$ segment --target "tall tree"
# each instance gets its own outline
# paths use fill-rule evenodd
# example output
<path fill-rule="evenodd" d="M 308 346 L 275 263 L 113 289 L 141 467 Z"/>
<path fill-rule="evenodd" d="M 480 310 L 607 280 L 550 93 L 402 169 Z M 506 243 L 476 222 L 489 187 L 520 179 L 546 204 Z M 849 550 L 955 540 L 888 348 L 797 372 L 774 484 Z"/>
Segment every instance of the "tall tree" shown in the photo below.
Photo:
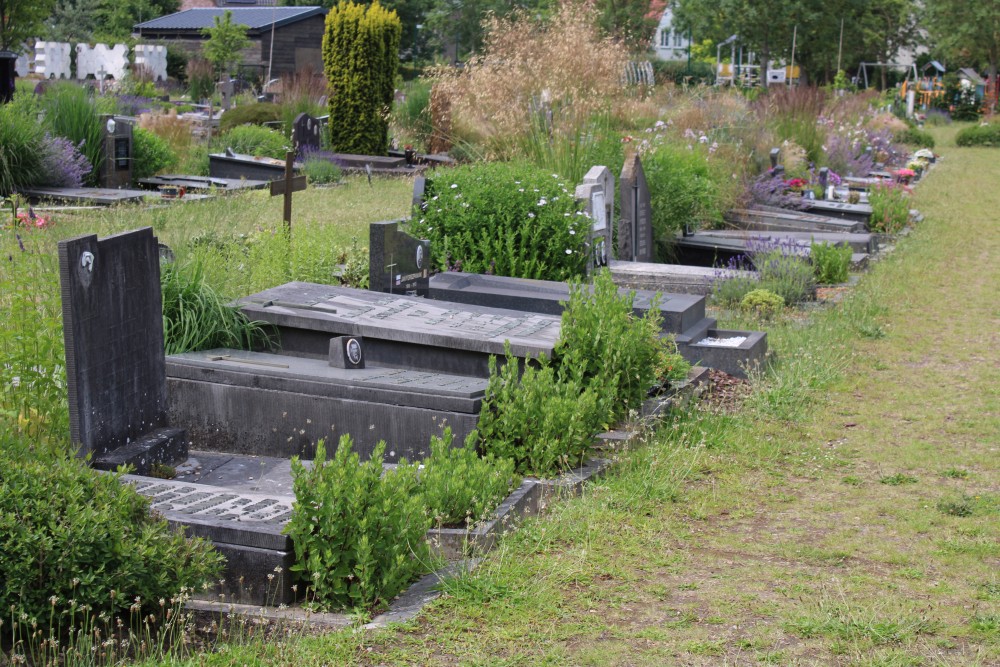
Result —
<path fill-rule="evenodd" d="M 203 51 L 205 58 L 219 69 L 220 73 L 227 73 L 242 62 L 242 50 L 250 46 L 251 42 L 247 36 L 247 25 L 237 24 L 232 22 L 233 14 L 228 10 L 221 16 L 215 16 L 213 26 L 202 31 L 208 38 L 204 46 Z"/>
<path fill-rule="evenodd" d="M 635 51 L 639 51 L 648 47 L 658 25 L 660 16 L 651 16 L 649 0 L 598 0 L 596 4 L 598 12 L 598 24 L 604 34 L 620 39 Z"/>
<path fill-rule="evenodd" d="M 889 63 L 894 62 L 901 49 L 915 47 L 920 39 L 919 17 L 917 4 L 911 0 L 870 0 L 863 21 L 863 37 L 867 52 L 877 58 L 878 62 Z M 883 67 L 881 71 L 881 89 L 887 88 L 887 68 Z"/>
<path fill-rule="evenodd" d="M 953 55 L 973 58 L 982 65 L 986 65 L 991 83 L 996 89 L 998 68 L 1000 64 L 1000 3 L 995 0 L 985 0 L 978 2 L 968 2 L 957 0 L 926 0 L 927 24 L 932 37 L 939 48 Z M 992 99 L 988 101 L 992 109 L 996 107 L 996 100 Z"/>
<path fill-rule="evenodd" d="M 0 50 L 20 52 L 28 39 L 38 36 L 45 20 L 51 11 L 55 0 L 0 0 Z"/>

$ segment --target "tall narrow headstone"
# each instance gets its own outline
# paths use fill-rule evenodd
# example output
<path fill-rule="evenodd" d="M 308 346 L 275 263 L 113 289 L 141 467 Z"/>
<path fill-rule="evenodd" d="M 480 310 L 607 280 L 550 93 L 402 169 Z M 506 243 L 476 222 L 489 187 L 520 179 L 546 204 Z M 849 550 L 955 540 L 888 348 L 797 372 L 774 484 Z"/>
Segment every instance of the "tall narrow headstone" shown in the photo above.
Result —
<path fill-rule="evenodd" d="M 619 181 L 620 193 L 619 248 L 619 259 L 627 261 L 650 262 L 653 258 L 653 235 L 651 215 L 651 197 L 639 157 L 635 154 L 625 161 Z"/>
<path fill-rule="evenodd" d="M 306 148 L 313 150 L 319 149 L 321 144 L 321 128 L 317 119 L 306 113 L 301 113 L 294 119 L 292 130 L 293 149 L 297 155 L 301 155 L 303 149 Z"/>
<path fill-rule="evenodd" d="M 186 457 L 187 445 L 184 431 L 167 427 L 167 396 L 158 245 L 150 227 L 97 240 L 97 235 L 82 236 L 58 242 L 71 438 L 81 456 L 91 454 L 94 467 L 111 470 L 121 465 L 133 465 L 140 474 L 147 472 L 154 463 L 173 462 Z"/>
<path fill-rule="evenodd" d="M 429 241 L 416 238 L 400 229 L 400 221 L 371 223 L 370 228 L 369 259 L 369 289 L 375 291 L 426 297 L 429 293 L 429 283 L 431 258 Z"/>
<path fill-rule="evenodd" d="M 415 209 L 423 203 L 426 190 L 426 178 L 419 174 L 414 180 L 413 194 L 411 203 L 413 208 Z"/>
<path fill-rule="evenodd" d="M 133 127 L 130 121 L 107 115 L 102 117 L 102 129 L 104 133 L 103 150 L 104 159 L 101 164 L 98 180 L 100 187 L 107 188 L 126 188 L 131 185 L 132 175 L 133 141 Z"/>
<path fill-rule="evenodd" d="M 7 51 L 0 51 L 0 105 L 12 101 L 15 88 L 15 65 L 17 58 L 17 54 Z"/>
<path fill-rule="evenodd" d="M 780 156 L 780 148 L 775 147 L 770 150 L 769 157 L 772 170 L 778 167 Z"/>
<path fill-rule="evenodd" d="M 602 185 L 595 183 L 583 183 L 575 189 L 575 197 L 583 203 L 584 209 L 590 221 L 588 237 L 589 258 L 588 263 L 588 271 L 592 271 L 609 264 L 611 249 L 610 227 L 606 203 L 606 196 Z"/>
<path fill-rule="evenodd" d="M 228 111 L 232 105 L 232 100 L 235 93 L 235 86 L 233 80 L 227 76 L 224 80 L 220 81 L 216 84 L 221 98 L 221 106 L 224 111 Z"/>

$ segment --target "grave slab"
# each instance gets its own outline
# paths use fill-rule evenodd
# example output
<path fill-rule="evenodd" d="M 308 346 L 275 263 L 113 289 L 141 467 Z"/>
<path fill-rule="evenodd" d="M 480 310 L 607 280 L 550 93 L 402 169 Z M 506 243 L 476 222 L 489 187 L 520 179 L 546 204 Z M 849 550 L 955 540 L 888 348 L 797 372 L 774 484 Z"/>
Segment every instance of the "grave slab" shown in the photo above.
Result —
<path fill-rule="evenodd" d="M 733 209 L 724 215 L 727 224 L 743 229 L 754 231 L 785 231 L 863 233 L 867 230 L 861 221 L 807 214 L 781 209 L 774 211 L 755 208 L 753 209 Z"/>
<path fill-rule="evenodd" d="M 447 272 L 432 276 L 430 280 L 430 299 L 541 313 L 560 317 L 570 296 L 570 288 L 567 283 L 457 272 Z M 635 316 L 642 317 L 657 297 L 662 317 L 662 331 L 670 333 L 680 332 L 694 325 L 705 316 L 704 297 L 687 294 L 664 294 L 648 290 L 632 290 L 621 288 L 622 293 L 635 291 L 633 303 Z"/>
<path fill-rule="evenodd" d="M 347 335 L 364 337 L 366 361 L 374 365 L 488 378 L 488 360 L 491 355 L 504 355 L 504 341 L 509 341 L 512 353 L 519 358 L 534 358 L 541 354 L 551 355 L 559 333 L 560 318 L 526 312 L 426 300 L 420 298 L 309 283 L 293 282 L 241 299 L 238 304 L 250 319 L 268 322 L 278 327 L 283 353 L 323 359 L 329 352 L 329 337 Z"/>
<path fill-rule="evenodd" d="M 713 281 L 719 278 L 719 271 L 714 268 L 671 264 L 613 261 L 610 266 L 614 280 L 621 287 L 664 292 L 703 295 L 711 294 Z M 751 278 L 753 274 L 746 272 L 741 272 L 744 277 Z"/>
<path fill-rule="evenodd" d="M 867 224 L 872 213 L 871 205 L 865 204 L 851 204 L 844 202 L 839 202 L 823 200 L 812 200 L 806 203 L 803 211 L 807 213 L 854 220 Z"/>
<path fill-rule="evenodd" d="M 707 230 L 684 238 L 726 251 L 735 250 L 744 253 L 749 246 L 757 247 L 768 244 L 799 248 L 803 256 L 808 256 L 811 243 L 829 243 L 833 245 L 847 245 L 857 252 L 874 254 L 877 250 L 877 243 L 874 235 L 867 233 L 818 232 L 799 232 L 795 231 L 765 232 L 738 230 Z"/>
<path fill-rule="evenodd" d="M 285 178 L 285 161 L 271 158 L 232 153 L 209 154 L 209 176 L 213 178 L 242 179 L 264 181 L 273 181 Z M 300 166 L 296 166 L 293 170 L 297 172 Z"/>
<path fill-rule="evenodd" d="M 53 188 L 33 187 L 22 190 L 21 194 L 33 202 L 42 201 L 50 201 L 91 204 L 106 206 L 123 203 L 141 203 L 151 194 L 147 191 L 128 189 L 90 188 Z"/>
<path fill-rule="evenodd" d="M 264 189 L 269 187 L 269 181 L 225 178 L 217 177 L 206 177 L 169 174 L 140 179 L 136 182 L 141 186 L 155 189 L 165 185 L 183 187 L 188 191 L 231 191 L 249 189 Z"/>
<path fill-rule="evenodd" d="M 449 425 L 460 443 L 475 428 L 487 384 L 486 379 L 371 366 L 361 369 L 334 368 L 324 360 L 221 349 L 167 357 L 170 421 L 185 428 L 196 449 L 265 456 L 313 458 L 317 441 L 337 442 L 342 434 L 350 434 L 360 458 L 367 459 L 381 439 L 391 444 L 385 460 L 392 463 L 403 457 L 412 460 L 427 452 L 431 436 L 438 436 Z"/>

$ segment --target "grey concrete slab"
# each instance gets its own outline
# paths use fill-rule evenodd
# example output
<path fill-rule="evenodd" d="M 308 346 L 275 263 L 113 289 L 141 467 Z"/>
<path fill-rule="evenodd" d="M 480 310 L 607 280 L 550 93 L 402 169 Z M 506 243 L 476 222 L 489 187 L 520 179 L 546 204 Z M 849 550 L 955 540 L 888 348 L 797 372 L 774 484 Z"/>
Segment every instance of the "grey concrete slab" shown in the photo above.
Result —
<path fill-rule="evenodd" d="M 727 224 L 743 229 L 755 231 L 786 231 L 863 233 L 867 230 L 861 221 L 798 212 L 785 209 L 772 210 L 760 208 L 752 209 L 733 209 L 724 215 Z"/>
<path fill-rule="evenodd" d="M 176 175 L 170 174 L 151 177 L 138 180 L 139 185 L 155 189 L 165 185 L 172 185 L 185 188 L 188 192 L 215 190 L 220 191 L 251 190 L 262 189 L 269 187 L 269 181 L 197 176 L 187 175 Z"/>
<path fill-rule="evenodd" d="M 369 458 L 379 441 L 387 441 L 386 461 L 422 458 L 432 437 L 439 435 L 450 425 L 459 443 L 475 428 L 487 383 L 486 379 L 370 366 L 363 369 L 342 369 L 329 366 L 324 360 L 246 352 L 218 350 L 170 357 L 168 361 L 169 410 L 172 422 L 185 428 L 194 448 L 265 456 L 313 458 L 318 439 L 336 444 L 342 435 L 349 434 L 360 457 Z"/>
<path fill-rule="evenodd" d="M 534 358 L 542 354 L 551 355 L 558 336 L 560 319 L 552 316 L 486 307 L 433 301 L 411 297 L 307 283 L 289 283 L 239 300 L 241 310 L 252 319 L 265 321 L 278 326 L 283 353 L 321 358 L 328 354 L 330 337 L 336 335 L 364 336 L 366 360 L 369 364 L 480 377 L 488 377 L 487 361 L 490 355 L 504 355 L 504 342 L 509 342 L 513 354 L 520 358 Z"/>
<path fill-rule="evenodd" d="M 728 248 L 731 242 L 736 242 L 734 248 L 746 248 L 751 246 L 756 247 L 763 242 L 778 243 L 788 246 L 793 242 L 805 250 L 807 255 L 812 242 L 839 245 L 846 245 L 858 252 L 874 253 L 877 249 L 876 237 L 868 233 L 782 231 L 768 232 L 736 230 L 704 230 L 690 238 L 700 239 L 710 244 L 716 239 Z"/>
<path fill-rule="evenodd" d="M 867 224 L 872 212 L 871 206 L 867 204 L 853 204 L 823 200 L 812 200 L 804 204 L 804 212 L 814 214 L 857 220 Z"/>
<path fill-rule="evenodd" d="M 557 316 L 561 314 L 570 296 L 570 287 L 567 283 L 457 272 L 449 272 L 433 275 L 430 281 L 430 297 L 437 300 L 542 313 Z M 621 293 L 634 292 L 633 306 L 635 314 L 641 318 L 656 299 L 662 316 L 662 330 L 666 332 L 681 332 L 705 316 L 705 297 L 688 294 L 666 294 L 648 290 L 632 290 L 621 288 Z"/>
<path fill-rule="evenodd" d="M 642 262 L 625 262 L 613 261 L 610 265 L 614 280 L 619 286 L 631 289 L 640 289 L 673 293 L 704 295 L 711 294 L 713 282 L 720 277 L 720 272 L 715 268 Z M 748 278 L 752 278 L 752 274 L 748 272 L 740 272 Z"/>
<path fill-rule="evenodd" d="M 19 191 L 22 195 L 33 201 L 51 201 L 75 203 L 86 203 L 104 206 L 123 203 L 137 203 L 142 202 L 150 195 L 149 191 L 128 189 L 94 188 L 83 188 L 32 187 Z"/>

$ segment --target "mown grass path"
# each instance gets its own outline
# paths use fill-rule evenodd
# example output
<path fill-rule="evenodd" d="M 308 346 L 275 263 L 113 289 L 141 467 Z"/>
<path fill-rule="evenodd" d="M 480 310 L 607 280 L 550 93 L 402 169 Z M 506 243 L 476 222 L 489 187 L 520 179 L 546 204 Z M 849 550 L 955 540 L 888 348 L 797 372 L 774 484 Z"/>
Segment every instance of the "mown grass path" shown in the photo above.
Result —
<path fill-rule="evenodd" d="M 1000 150 L 954 149 L 952 130 L 938 132 L 943 160 L 920 185 L 914 203 L 927 217 L 838 307 L 769 325 L 778 368 L 738 415 L 700 414 L 665 425 L 645 447 L 623 455 L 617 474 L 589 488 L 584 497 L 556 505 L 544 519 L 531 522 L 489 556 L 473 574 L 449 582 L 444 596 L 411 624 L 376 633 L 347 632 L 213 656 L 219 663 L 517 665 L 1000 665 L 1000 245 Z"/>

